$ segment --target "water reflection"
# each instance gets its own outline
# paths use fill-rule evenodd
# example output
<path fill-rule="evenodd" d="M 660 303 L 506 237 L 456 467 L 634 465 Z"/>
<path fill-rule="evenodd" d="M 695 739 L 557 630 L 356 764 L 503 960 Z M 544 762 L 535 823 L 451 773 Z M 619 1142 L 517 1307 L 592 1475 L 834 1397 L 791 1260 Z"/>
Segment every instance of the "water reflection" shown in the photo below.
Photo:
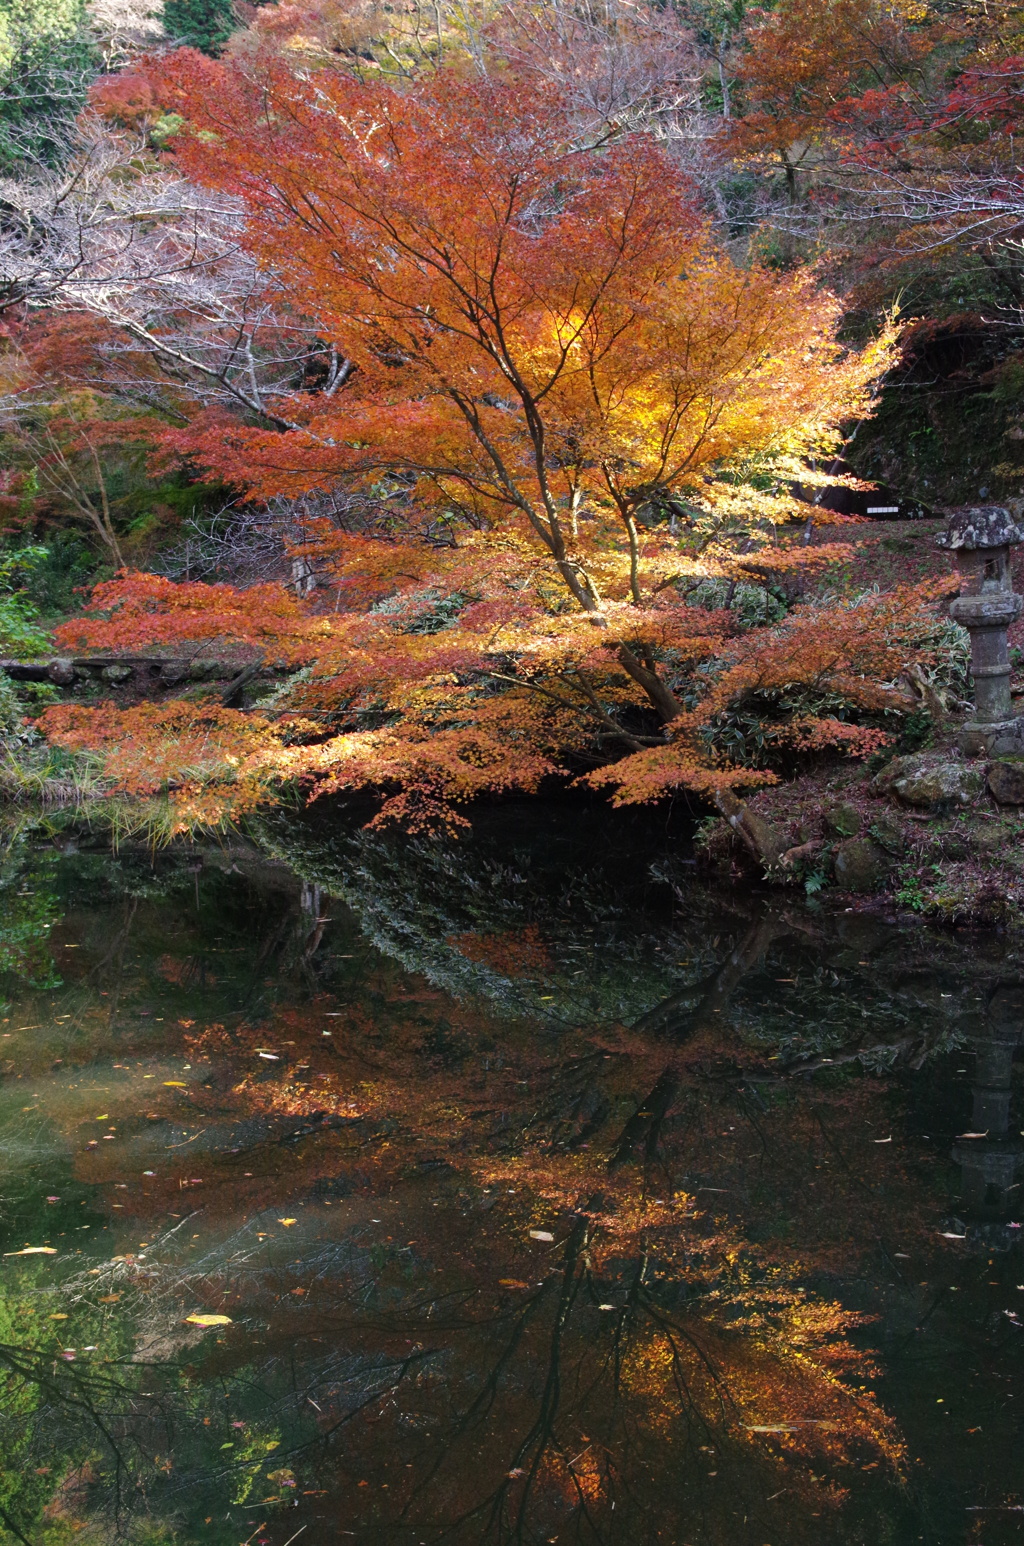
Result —
<path fill-rule="evenodd" d="M 356 836 L 335 815 L 315 824 L 279 817 L 253 843 L 152 855 L 86 833 L 35 831 L 4 871 L 5 895 L 49 897 L 35 940 L 50 975 L 6 959 L 0 1134 L 5 1160 L 0 1318 L 0 1524 L 32 1546 L 75 1538 L 284 1544 L 294 1538 L 380 1542 L 748 1543 L 1014 1540 L 1020 1517 L 1014 1379 L 1020 1364 L 1019 1102 L 1014 1066 L 1024 979 L 1012 942 L 714 892 L 700 886 L 682 838 L 557 807 L 526 824 L 514 806 L 488 817 L 460 847 Z"/>
<path fill-rule="evenodd" d="M 1013 1216 L 1021 1211 L 1019 1178 L 1024 1160 L 1024 1149 L 1019 1132 L 1011 1128 L 1014 1058 L 1024 1034 L 1024 990 L 1017 986 L 997 988 L 989 1000 L 984 1031 L 973 1038 L 974 1067 L 970 1130 L 960 1135 L 952 1152 L 962 1168 L 961 1203 L 967 1241 L 976 1249 L 1006 1251 L 1018 1242 L 1019 1224 Z"/>

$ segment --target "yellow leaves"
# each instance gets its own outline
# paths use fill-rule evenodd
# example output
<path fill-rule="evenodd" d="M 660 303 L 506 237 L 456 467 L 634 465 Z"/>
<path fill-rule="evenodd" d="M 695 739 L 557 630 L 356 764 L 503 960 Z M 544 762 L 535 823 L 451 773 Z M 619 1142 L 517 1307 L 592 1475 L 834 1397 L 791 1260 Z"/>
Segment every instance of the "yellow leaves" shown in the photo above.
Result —
<path fill-rule="evenodd" d="M 204 1327 L 213 1327 L 233 1324 L 232 1318 L 223 1314 L 201 1312 L 195 1312 L 185 1317 L 185 1323 Z"/>

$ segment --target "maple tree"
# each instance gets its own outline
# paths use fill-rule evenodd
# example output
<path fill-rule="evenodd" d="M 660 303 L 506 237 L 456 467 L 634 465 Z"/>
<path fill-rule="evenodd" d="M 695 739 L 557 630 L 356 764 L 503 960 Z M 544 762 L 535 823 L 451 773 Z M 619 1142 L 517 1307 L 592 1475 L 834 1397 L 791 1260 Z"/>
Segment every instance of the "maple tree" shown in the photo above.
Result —
<path fill-rule="evenodd" d="M 972 248 L 982 254 L 998 279 L 1020 217 L 1021 187 L 1009 140 L 1020 118 L 1024 15 L 1015 0 L 975 6 L 934 4 L 926 0 L 882 0 L 866 5 L 833 0 L 823 4 L 784 0 L 768 14 L 750 14 L 734 67 L 742 107 L 726 131 L 730 148 L 749 165 L 783 169 L 790 200 L 803 200 L 803 211 L 793 213 L 790 228 L 806 236 L 814 229 L 810 214 L 830 224 L 837 257 L 864 246 L 860 262 L 869 266 L 929 254 L 934 265 L 951 248 Z M 1019 283 L 1011 298 L 1019 306 Z"/>
<path fill-rule="evenodd" d="M 804 171 L 812 178 L 828 164 L 827 142 L 835 107 L 865 91 L 876 94 L 912 80 L 919 89 L 922 67 L 944 37 L 934 12 L 918 0 L 871 0 L 867 5 L 854 0 L 784 0 L 769 12 L 753 11 L 747 21 L 743 49 L 734 63 L 742 107 L 728 128 L 730 142 L 741 154 L 769 156 L 783 169 L 791 198 L 797 197 L 799 172 Z"/>
<path fill-rule="evenodd" d="M 817 710 L 814 694 L 874 711 L 898 701 L 866 683 L 896 674 L 926 598 L 920 590 L 847 619 L 845 606 L 797 615 L 763 638 L 772 660 L 761 677 L 729 611 L 687 604 L 707 578 L 800 587 L 847 549 L 836 543 L 806 546 L 793 522 L 807 511 L 789 490 L 812 453 L 836 447 L 838 421 L 868 412 L 868 386 L 891 353 L 892 331 L 859 353 L 836 343 L 837 303 L 806 275 L 735 263 L 714 239 L 688 185 L 648 135 L 580 143 L 557 96 L 513 80 L 470 82 L 441 72 L 402 91 L 335 72 L 298 75 L 272 54 L 240 67 L 179 50 L 153 73 L 154 89 L 184 123 L 174 155 L 188 177 L 244 201 L 247 246 L 289 308 L 312 319 L 343 361 L 326 388 L 277 396 L 273 427 L 193 406 L 186 426 L 162 431 L 163 455 L 185 457 L 257 499 L 297 498 L 345 484 L 377 489 L 377 516 L 354 525 L 310 517 L 292 551 L 320 583 L 304 608 L 265 588 L 234 593 L 125 575 L 93 595 L 100 617 L 65 624 L 58 637 L 76 649 L 233 638 L 304 669 L 276 711 L 319 721 L 318 743 L 258 753 L 259 765 L 328 790 L 371 784 L 392 791 L 386 814 L 431 821 L 483 789 L 533 789 L 569 757 L 597 760 L 632 752 L 614 776 L 629 798 L 771 780 L 772 771 L 731 764 L 708 743 L 707 724 L 746 691 L 792 689 L 804 700 L 794 719 L 793 744 L 873 750 L 881 732 Z M 47 715 L 48 733 L 67 744 L 89 744 L 89 712 L 65 707 Z M 130 710 L 117 731 L 124 744 L 160 733 L 158 714 L 133 720 Z"/>

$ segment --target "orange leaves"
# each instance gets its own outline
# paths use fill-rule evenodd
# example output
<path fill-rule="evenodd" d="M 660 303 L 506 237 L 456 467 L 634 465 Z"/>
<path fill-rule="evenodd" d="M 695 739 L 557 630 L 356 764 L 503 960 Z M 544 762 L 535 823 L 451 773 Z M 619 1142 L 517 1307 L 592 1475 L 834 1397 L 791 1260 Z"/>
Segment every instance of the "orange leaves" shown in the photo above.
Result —
<path fill-rule="evenodd" d="M 282 773 L 284 726 L 273 725 L 259 716 L 240 714 L 230 710 L 178 700 L 163 704 L 145 703 L 122 711 L 109 702 L 94 710 L 76 705 L 51 706 L 39 722 L 51 743 L 91 754 L 99 760 L 112 791 L 141 796 L 168 795 L 174 814 L 173 831 L 187 831 L 197 825 L 214 825 L 252 810 L 269 798 Z"/>
<path fill-rule="evenodd" d="M 592 786 L 612 788 L 616 803 L 647 803 L 684 788 L 700 794 L 777 782 L 772 765 L 728 755 L 716 737 L 724 715 L 766 713 L 771 723 L 762 740 L 776 758 L 834 752 L 866 756 L 889 739 L 876 718 L 907 701 L 890 686 L 913 654 L 913 639 L 924 630 L 935 582 L 850 604 L 803 605 L 778 625 L 735 633 L 731 613 L 686 606 L 670 587 L 649 606 L 607 603 L 601 628 L 581 613 L 545 610 L 542 590 L 500 552 L 488 576 L 483 541 L 437 560 L 447 586 L 408 586 L 375 610 L 317 615 L 278 587 L 176 586 L 152 576 L 124 576 L 100 588 L 96 598 L 111 620 L 65 625 L 93 645 L 227 635 L 306 663 L 307 669 L 277 693 L 279 720 L 179 702 L 124 711 L 67 706 L 48 711 L 41 723 L 52 741 L 98 754 L 114 787 L 136 794 L 165 791 L 181 814 L 203 821 L 252 807 L 283 782 L 297 783 L 313 795 L 368 788 L 382 797 L 379 821 L 398 820 L 415 830 L 461 823 L 460 808 L 487 792 L 531 792 L 579 756 L 606 764 L 583 776 Z M 650 714 L 644 677 L 649 673 L 692 695 L 662 729 Z M 339 544 L 342 557 L 351 551 L 364 584 L 369 543 Z M 317 718 L 321 728 L 296 719 L 299 713 Z"/>
<path fill-rule="evenodd" d="M 296 769 L 314 781 L 317 795 L 365 786 L 388 795 L 372 825 L 399 822 L 412 832 L 467 824 L 457 808 L 486 793 L 535 793 L 543 778 L 558 771 L 556 762 L 538 744 L 542 737 L 530 734 L 529 714 L 519 726 L 510 715 L 497 724 L 485 712 L 468 724 L 443 724 L 431 729 L 410 717 L 401 728 L 340 736 L 293 756 Z"/>
<path fill-rule="evenodd" d="M 785 0 L 769 14 L 753 12 L 754 22 L 747 35 L 748 48 L 738 62 L 737 74 L 743 88 L 748 110 L 730 126 L 731 137 L 737 148 L 787 150 L 795 143 L 827 128 L 830 110 L 864 83 L 876 86 L 880 80 L 903 79 L 942 38 L 941 25 L 920 0 Z"/>
<path fill-rule="evenodd" d="M 574 513 L 601 527 L 622 520 L 654 490 L 696 482 L 702 469 L 738 454 L 807 450 L 832 433 L 836 421 L 866 412 L 865 384 L 882 368 L 888 342 L 859 356 L 836 346 L 837 304 L 802 274 L 781 274 L 752 263 L 739 266 L 713 241 L 686 180 L 651 136 L 622 136 L 597 152 L 580 150 L 558 95 L 500 75 L 472 82 L 442 72 L 401 92 L 333 70 L 298 76 L 281 58 L 262 57 L 246 70 L 179 50 L 151 76 L 162 102 L 189 120 L 176 155 L 193 179 L 240 197 L 248 208 L 247 240 L 291 307 L 303 309 L 357 368 L 338 392 L 294 394 L 281 407 L 281 433 L 207 416 L 164 436 L 166 444 L 262 497 L 328 487 L 337 477 L 400 469 L 414 479 L 416 502 L 450 512 L 453 502 L 492 528 L 515 526 L 560 565 L 561 582 L 586 610 L 594 606 L 591 570 L 601 549 Z"/>
<path fill-rule="evenodd" d="M 778 775 L 764 768 L 735 766 L 714 750 L 714 728 L 719 717 L 760 701 L 812 697 L 877 714 L 907 706 L 904 697 L 886 684 L 898 675 L 914 652 L 913 638 L 927 628 L 928 606 L 937 588 L 932 580 L 893 594 L 870 596 L 855 604 L 806 606 L 775 628 L 754 630 L 730 644 L 721 668 L 696 706 L 672 722 L 670 743 L 639 752 L 622 762 L 587 775 L 587 783 L 614 787 L 616 804 L 644 803 L 683 788 L 706 794 L 714 790 L 776 783 Z M 857 756 L 870 755 L 890 740 L 881 728 L 848 723 L 829 713 L 795 712 L 771 728 L 773 743 L 806 753 L 831 748 Z"/>
<path fill-rule="evenodd" d="M 167 647 L 227 638 L 304 670 L 275 696 L 278 711 L 318 717 L 317 745 L 256 719 L 235 748 L 231 718 L 137 720 L 114 737 L 100 714 L 94 740 L 120 788 L 165 787 L 177 736 L 193 809 L 222 790 L 233 809 L 280 778 L 319 792 L 371 787 L 385 796 L 381 816 L 418 826 L 458 820 L 458 808 L 486 791 L 534 791 L 546 776 L 631 754 L 615 773 L 590 776 L 617 784 L 620 799 L 653 799 L 678 786 L 705 791 L 772 779 L 714 751 L 707 732 L 716 717 L 753 694 L 818 684 L 872 712 L 888 701 L 876 684 L 895 669 L 877 631 L 838 615 L 737 639 L 733 614 L 686 606 L 685 585 L 783 575 L 832 562 L 844 549 L 796 548 L 779 531 L 800 509 L 791 493 L 807 453 L 835 445 L 837 423 L 868 412 L 867 388 L 892 353 L 890 332 L 860 354 L 837 344 L 838 303 L 805 274 L 738 262 L 714 240 L 687 180 L 651 134 L 621 134 L 585 149 L 559 92 L 500 72 L 470 79 L 440 70 L 397 89 L 338 70 L 297 70 L 273 50 L 219 63 L 180 49 L 148 67 L 153 103 L 184 121 L 173 154 L 192 180 L 242 201 L 246 244 L 288 316 L 301 316 L 349 367 L 326 387 L 284 387 L 257 427 L 217 406 L 161 432 L 164 453 L 188 458 L 260 499 L 348 485 L 367 491 L 380 514 L 352 533 L 314 519 L 290 545 L 322 585 L 305 604 L 277 584 L 242 591 L 123 573 L 94 593 L 96 615 L 63 626 L 59 641 L 73 648 Z M 864 750 L 872 739 L 844 728 L 840 714 L 799 711 L 790 748 Z M 85 719 L 55 720 L 52 733 L 90 743 Z"/>
<path fill-rule="evenodd" d="M 54 631 L 59 643 L 67 649 L 136 649 L 218 639 L 255 645 L 272 644 L 277 653 L 293 660 L 307 659 L 311 624 L 295 600 L 281 585 L 265 584 L 241 591 L 227 585 L 208 585 L 192 582 L 177 583 L 149 573 L 123 571 L 115 579 L 96 585 L 90 597 L 92 609 L 106 616 L 73 619 Z"/>

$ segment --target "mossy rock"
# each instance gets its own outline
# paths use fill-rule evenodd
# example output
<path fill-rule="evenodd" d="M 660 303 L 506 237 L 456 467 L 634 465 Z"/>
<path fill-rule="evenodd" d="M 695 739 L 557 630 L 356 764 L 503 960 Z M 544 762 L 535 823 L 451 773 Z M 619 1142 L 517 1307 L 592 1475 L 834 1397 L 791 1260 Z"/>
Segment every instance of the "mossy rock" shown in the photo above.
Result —
<path fill-rule="evenodd" d="M 823 813 L 823 822 L 827 833 L 831 836 L 841 838 L 856 837 L 861 831 L 862 819 L 859 811 L 850 803 L 841 803 L 826 809 Z"/>
<path fill-rule="evenodd" d="M 879 844 L 869 837 L 853 837 L 840 844 L 835 853 L 835 882 L 841 889 L 853 892 L 865 893 L 877 890 L 885 880 L 892 866 L 892 858 Z"/>
<path fill-rule="evenodd" d="M 900 855 L 906 846 L 906 837 L 898 820 L 892 816 L 882 815 L 873 822 L 869 829 L 869 834 L 889 855 Z"/>
<path fill-rule="evenodd" d="M 923 809 L 937 811 L 972 805 L 984 789 L 984 777 L 981 769 L 959 762 L 949 761 L 935 764 L 929 767 L 911 767 L 902 772 L 892 783 L 892 791 L 902 803 Z"/>
<path fill-rule="evenodd" d="M 999 805 L 1024 806 L 1024 758 L 1002 758 L 990 764 L 987 776 L 988 789 Z"/>

